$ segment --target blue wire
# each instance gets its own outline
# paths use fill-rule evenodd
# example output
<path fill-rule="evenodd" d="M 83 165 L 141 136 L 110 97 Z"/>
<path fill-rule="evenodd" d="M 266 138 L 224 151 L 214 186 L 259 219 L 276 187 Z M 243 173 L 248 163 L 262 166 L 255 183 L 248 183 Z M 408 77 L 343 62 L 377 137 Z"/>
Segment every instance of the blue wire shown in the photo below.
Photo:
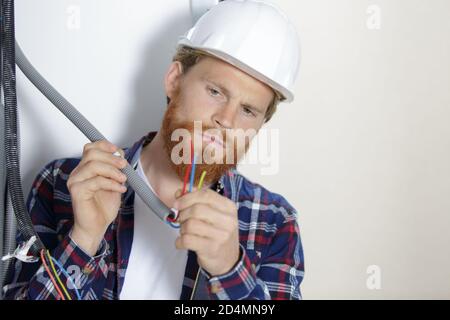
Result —
<path fill-rule="evenodd" d="M 193 184 L 194 186 L 194 181 L 196 165 L 196 157 L 194 154 L 192 161 L 192 163 L 190 175 L 190 181 L 189 192 L 192 192 Z M 180 227 L 180 225 L 167 220 L 166 219 L 166 223 L 170 225 L 172 228 L 179 229 Z"/>
<path fill-rule="evenodd" d="M 178 224 L 173 223 L 169 221 L 166 221 L 166 223 L 170 225 L 172 228 L 179 229 L 180 227 L 180 225 Z"/>
<path fill-rule="evenodd" d="M 190 181 L 189 192 L 192 192 L 192 190 L 194 183 L 195 172 L 196 166 L 196 156 L 194 155 L 192 162 L 191 170 Z"/>
<path fill-rule="evenodd" d="M 77 297 L 78 300 L 82 300 L 81 296 L 75 284 L 70 276 L 60 263 L 52 256 L 51 257 L 51 258 L 54 263 L 60 270 L 64 275 L 71 283 L 73 287 L 75 290 Z"/>

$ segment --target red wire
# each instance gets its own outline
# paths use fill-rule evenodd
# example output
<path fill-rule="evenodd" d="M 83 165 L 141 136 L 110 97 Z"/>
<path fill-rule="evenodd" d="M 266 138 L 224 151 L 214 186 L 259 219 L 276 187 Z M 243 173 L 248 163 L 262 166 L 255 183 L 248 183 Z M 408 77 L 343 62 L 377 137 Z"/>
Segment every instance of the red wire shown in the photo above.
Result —
<path fill-rule="evenodd" d="M 182 195 L 184 195 L 186 192 L 187 183 L 190 175 L 191 169 L 192 171 L 192 166 L 194 154 L 193 143 L 191 139 L 190 146 L 191 156 L 191 160 L 186 170 L 184 178 L 183 185 Z M 176 222 L 178 217 L 175 218 L 167 217 L 167 220 L 171 222 Z"/>
<path fill-rule="evenodd" d="M 187 183 L 189 178 L 192 165 L 190 164 L 189 164 L 186 170 L 184 178 L 182 194 L 183 196 L 186 192 Z"/>
<path fill-rule="evenodd" d="M 59 295 L 59 298 L 63 300 L 66 300 L 64 296 L 56 282 L 52 275 L 52 274 L 46 262 L 45 263 L 44 253 L 44 249 L 42 249 L 40 254 L 43 265 L 51 280 L 57 291 Z"/>

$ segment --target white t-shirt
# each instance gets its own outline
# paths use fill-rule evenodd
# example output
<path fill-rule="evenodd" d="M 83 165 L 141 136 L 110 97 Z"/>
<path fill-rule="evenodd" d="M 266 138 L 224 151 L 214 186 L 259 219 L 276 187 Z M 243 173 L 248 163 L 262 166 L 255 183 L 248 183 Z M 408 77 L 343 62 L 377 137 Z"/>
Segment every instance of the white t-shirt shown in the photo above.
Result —
<path fill-rule="evenodd" d="M 134 232 L 132 246 L 129 261 L 124 280 L 124 284 L 120 294 L 120 299 L 124 300 L 135 299 L 167 299 L 178 300 L 180 297 L 187 260 L 187 250 L 178 250 L 175 246 L 175 241 L 179 234 L 179 229 L 175 229 L 164 222 L 142 201 L 138 194 L 135 194 L 134 207 Z M 148 185 L 153 190 L 142 168 L 141 163 L 139 159 L 137 169 L 137 173 Z"/>

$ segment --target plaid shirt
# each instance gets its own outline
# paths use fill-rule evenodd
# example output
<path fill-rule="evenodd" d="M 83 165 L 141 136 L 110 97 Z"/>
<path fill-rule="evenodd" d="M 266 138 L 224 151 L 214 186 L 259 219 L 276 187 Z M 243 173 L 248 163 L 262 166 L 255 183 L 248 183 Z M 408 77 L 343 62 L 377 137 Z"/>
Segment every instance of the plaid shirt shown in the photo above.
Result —
<path fill-rule="evenodd" d="M 180 299 L 301 299 L 300 284 L 304 275 L 304 261 L 296 210 L 281 196 L 270 192 L 259 185 L 251 182 L 233 169 L 224 174 L 213 188 L 236 203 L 238 208 L 240 252 L 240 259 L 228 274 L 211 277 L 198 266 L 196 253 L 189 250 Z M 123 285 L 132 246 L 134 218 L 134 192 L 130 186 L 122 196 L 122 203 L 117 218 L 109 227 L 96 255 L 92 257 L 83 251 L 69 236 L 74 221 L 70 195 L 66 183 L 71 172 L 79 164 L 80 158 L 66 158 L 52 161 L 41 170 L 33 183 L 27 201 L 27 207 L 36 230 L 45 245 L 71 276 L 79 290 L 83 299 L 118 299 Z M 55 299 L 58 295 L 52 283 L 40 262 L 26 263 L 16 260 L 4 287 L 5 299 Z M 156 133 L 152 132 L 137 141 L 132 147 L 124 149 L 126 158 L 132 166 L 137 162 L 141 149 L 149 143 Z M 76 297 L 73 286 L 61 275 L 72 297 Z M 18 242 L 24 241 L 19 232 Z"/>

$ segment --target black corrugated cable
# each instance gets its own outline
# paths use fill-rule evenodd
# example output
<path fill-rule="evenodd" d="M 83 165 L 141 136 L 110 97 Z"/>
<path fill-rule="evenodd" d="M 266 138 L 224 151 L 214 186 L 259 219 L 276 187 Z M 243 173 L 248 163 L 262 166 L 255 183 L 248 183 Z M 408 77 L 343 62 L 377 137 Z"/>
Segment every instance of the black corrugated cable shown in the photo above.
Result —
<path fill-rule="evenodd" d="M 27 242 L 32 236 L 36 236 L 36 240 L 29 252 L 35 256 L 39 256 L 39 252 L 44 249 L 44 245 L 34 230 L 30 216 L 27 211 L 24 198 L 21 181 L 18 141 L 17 110 L 16 82 L 15 61 L 15 41 L 14 18 L 14 0 L 3 0 L 2 5 L 3 9 L 2 16 L 3 32 L 1 41 L 3 65 L 3 81 L 5 112 L 5 145 L 7 176 L 7 185 L 10 192 L 13 207 L 17 220 L 18 229 Z"/>

